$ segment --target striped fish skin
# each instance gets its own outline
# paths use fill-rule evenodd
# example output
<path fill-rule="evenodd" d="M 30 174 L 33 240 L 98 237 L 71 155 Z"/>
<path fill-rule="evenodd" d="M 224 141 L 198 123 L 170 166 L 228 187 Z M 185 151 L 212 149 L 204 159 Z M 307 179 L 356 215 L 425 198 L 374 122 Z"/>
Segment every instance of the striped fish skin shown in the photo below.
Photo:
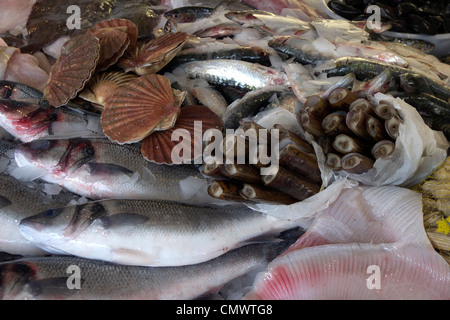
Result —
<path fill-rule="evenodd" d="M 293 222 L 275 219 L 241 205 L 234 206 L 198 206 L 172 202 L 137 200 L 114 200 L 93 201 L 91 203 L 48 210 L 31 217 L 24 219 L 20 222 L 20 230 L 25 237 L 37 245 L 53 253 L 60 253 L 130 265 L 153 266 L 177 266 L 201 263 L 221 255 L 256 239 L 277 235 L 282 231 L 298 226 Z"/>
<path fill-rule="evenodd" d="M 240 276 L 265 267 L 269 262 L 283 251 L 286 246 L 285 242 L 266 244 L 251 244 L 229 252 L 217 258 L 200 264 L 178 267 L 150 267 L 128 266 L 115 264 L 69 256 L 58 256 L 25 258 L 17 260 L 0 263 L 0 299 L 5 300 L 116 300 L 182 300 L 193 299 L 217 292 L 223 285 Z"/>

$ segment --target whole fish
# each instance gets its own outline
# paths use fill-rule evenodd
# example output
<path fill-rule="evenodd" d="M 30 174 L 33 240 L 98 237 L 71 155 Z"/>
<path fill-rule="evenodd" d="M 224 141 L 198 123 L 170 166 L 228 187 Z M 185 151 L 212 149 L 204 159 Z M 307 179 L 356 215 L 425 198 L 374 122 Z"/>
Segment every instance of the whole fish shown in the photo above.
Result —
<path fill-rule="evenodd" d="M 231 11 L 226 13 L 225 12 L 225 17 L 233 21 L 237 22 L 241 24 L 246 25 L 256 26 L 264 29 L 265 31 L 269 31 L 274 34 L 278 34 L 282 33 L 286 29 L 292 29 L 293 27 L 299 30 L 306 31 L 312 28 L 310 24 L 306 22 L 296 18 L 289 16 L 284 16 L 272 14 L 265 12 L 266 13 L 247 11 Z"/>
<path fill-rule="evenodd" d="M 31 217 L 24 219 L 20 222 L 20 228 L 23 235 L 37 245 L 51 252 L 67 254 L 92 259 L 96 259 L 128 265 L 153 266 L 179 266 L 200 263 L 214 258 L 263 236 L 272 236 L 296 226 L 294 222 L 274 219 L 244 206 L 200 206 L 154 200 L 119 200 L 113 199 L 98 201 L 76 206 L 48 210 Z"/>
<path fill-rule="evenodd" d="M 200 42 L 195 47 L 182 50 L 171 62 L 172 67 L 173 66 L 192 61 L 222 59 L 231 59 L 252 62 L 267 66 L 270 66 L 269 53 L 261 47 L 251 46 L 241 46 L 233 44 L 223 44 L 217 41 L 207 43 Z"/>
<path fill-rule="evenodd" d="M 37 140 L 30 143 L 23 144 L 16 150 L 15 159 L 19 167 L 29 167 L 45 171 L 41 178 L 48 182 L 56 183 L 75 193 L 91 199 L 115 198 L 126 199 L 154 199 L 190 202 L 208 200 L 207 191 L 207 181 L 193 165 L 181 165 L 173 166 L 161 165 L 147 161 L 142 157 L 139 145 L 120 145 L 112 142 L 107 139 L 69 139 L 67 140 Z"/>
<path fill-rule="evenodd" d="M 68 107 L 55 108 L 42 106 L 37 104 L 7 99 L 0 99 L 0 125 L 12 135 L 23 142 L 29 142 L 41 138 L 52 138 L 93 137 L 104 137 L 100 122 L 100 115 Z"/>
<path fill-rule="evenodd" d="M 51 196 L 46 194 L 40 184 L 34 183 L 27 183 L 21 182 L 10 176 L 4 175 L 0 175 L 0 251 L 7 252 L 11 254 L 28 255 L 44 255 L 46 252 L 34 245 L 21 234 L 19 228 L 19 222 L 23 219 L 55 206 L 63 206 L 69 203 L 73 199 L 77 198 L 67 193 L 61 193 L 56 196 Z"/>
<path fill-rule="evenodd" d="M 151 267 L 127 266 L 74 257 L 59 256 L 26 258 L 0 263 L 0 299 L 5 300 L 51 300 L 55 299 L 82 300 L 183 300 L 200 298 L 210 294 L 217 293 L 223 285 L 238 277 L 263 268 L 284 250 L 287 244 L 282 242 L 273 244 L 251 244 L 227 253 L 215 259 L 199 264 L 180 267 Z"/>
<path fill-rule="evenodd" d="M 287 85 L 288 81 L 285 74 L 273 68 L 268 67 L 255 63 L 243 61 L 223 59 L 215 59 L 217 60 L 196 61 L 185 63 L 179 67 L 189 76 L 193 78 L 203 78 L 214 85 L 218 85 L 233 86 L 243 88 L 250 90 L 260 89 L 269 86 L 274 86 Z"/>

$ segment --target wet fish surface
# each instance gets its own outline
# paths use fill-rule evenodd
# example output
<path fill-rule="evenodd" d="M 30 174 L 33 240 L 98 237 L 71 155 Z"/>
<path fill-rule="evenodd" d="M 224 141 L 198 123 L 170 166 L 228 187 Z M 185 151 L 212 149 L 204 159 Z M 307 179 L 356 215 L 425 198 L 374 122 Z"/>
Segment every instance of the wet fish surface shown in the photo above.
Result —
<path fill-rule="evenodd" d="M 24 258 L 0 263 L 0 300 L 52 300 L 57 299 L 80 300 L 183 300 L 200 298 L 206 295 L 216 293 L 223 285 L 240 276 L 265 267 L 267 263 L 282 252 L 286 247 L 285 242 L 271 244 L 254 244 L 239 248 L 207 262 L 190 266 L 176 267 L 147 267 L 127 266 L 74 257 L 59 256 Z"/>
<path fill-rule="evenodd" d="M 19 228 L 19 223 L 22 219 L 33 215 L 43 210 L 51 208 L 55 206 L 63 206 L 67 204 L 76 197 L 66 193 L 61 193 L 56 196 L 51 196 L 44 193 L 42 186 L 35 183 L 28 183 L 21 182 L 10 176 L 4 175 L 0 175 L 0 250 L 12 254 L 27 255 L 42 255 L 47 253 L 31 243 L 21 235 Z"/>
<path fill-rule="evenodd" d="M 27 144 L 22 144 L 16 152 L 15 158 L 19 167 L 31 167 L 43 171 L 42 179 L 48 182 L 56 183 L 75 193 L 91 199 L 119 198 L 124 199 L 156 199 L 195 203 L 206 199 L 206 181 L 195 166 L 189 165 L 168 166 L 147 161 L 141 156 L 139 145 L 120 145 L 112 142 L 107 139 L 67 139 L 65 140 L 37 140 Z"/>
<path fill-rule="evenodd" d="M 237 206 L 196 206 L 171 202 L 136 200 L 104 200 L 77 206 L 49 210 L 22 220 L 20 224 L 21 232 L 28 239 L 52 252 L 69 254 L 87 258 L 103 260 L 128 265 L 159 266 L 179 266 L 204 262 L 260 237 L 277 234 L 282 231 L 296 226 L 294 222 L 274 219 L 241 205 Z"/>

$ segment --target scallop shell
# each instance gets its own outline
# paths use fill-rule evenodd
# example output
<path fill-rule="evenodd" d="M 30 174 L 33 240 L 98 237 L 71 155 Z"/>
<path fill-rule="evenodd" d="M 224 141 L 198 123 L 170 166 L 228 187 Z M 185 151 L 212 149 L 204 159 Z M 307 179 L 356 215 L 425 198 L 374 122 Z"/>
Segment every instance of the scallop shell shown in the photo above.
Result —
<path fill-rule="evenodd" d="M 129 46 L 129 50 L 135 50 L 137 46 L 138 33 L 138 29 L 136 25 L 131 21 L 127 19 L 112 19 L 99 22 L 90 30 L 92 31 L 99 30 L 105 28 L 115 28 L 127 33 L 130 42 Z"/>
<path fill-rule="evenodd" d="M 126 33 L 118 29 L 114 28 L 105 28 L 90 32 L 93 35 L 99 39 L 100 47 L 100 56 L 96 71 L 103 71 L 116 63 L 123 55 L 125 51 L 128 47 L 130 42 Z"/>
<path fill-rule="evenodd" d="M 97 38 L 90 34 L 86 33 L 74 37 L 65 43 L 61 51 L 61 55 L 51 69 L 48 80 L 45 86 L 44 93 L 44 97 L 52 106 L 57 107 L 63 106 L 72 99 L 82 90 L 96 68 L 100 53 L 100 45 Z"/>
<path fill-rule="evenodd" d="M 143 75 L 156 73 L 169 63 L 182 48 L 190 36 L 186 33 L 182 32 L 177 32 L 164 35 L 143 44 L 133 52 L 128 52 L 119 60 L 118 65 L 124 69 L 127 73 L 131 71 L 139 75 Z"/>
<path fill-rule="evenodd" d="M 141 152 L 145 159 L 152 162 L 171 165 L 180 163 L 172 157 L 172 152 L 178 152 L 179 156 L 181 150 L 191 150 L 191 154 L 185 157 L 182 155 L 184 162 L 189 162 L 196 160 L 203 155 L 197 154 L 196 150 L 203 152 L 203 133 L 209 129 L 215 129 L 222 130 L 222 121 L 217 115 L 208 108 L 204 106 L 189 106 L 181 108 L 175 127 L 165 131 L 155 132 L 143 140 L 141 148 Z M 201 129 L 195 130 L 195 121 L 201 122 Z M 172 141 L 172 137 L 175 132 L 174 137 L 176 141 Z"/>
<path fill-rule="evenodd" d="M 110 98 L 118 89 L 120 87 L 137 78 L 138 77 L 134 75 L 121 72 L 106 72 L 97 74 L 89 80 L 84 89 L 79 95 L 79 97 L 85 100 L 90 102 L 98 108 L 103 109 L 103 106 L 108 98 Z"/>
<path fill-rule="evenodd" d="M 130 21 L 125 19 L 112 19 L 97 23 L 93 28 L 87 32 L 98 38 L 100 43 L 100 59 L 97 67 L 97 71 L 103 71 L 117 62 L 128 48 L 133 51 L 136 49 L 137 41 L 137 33 L 138 31 L 136 25 Z"/>
<path fill-rule="evenodd" d="M 101 124 L 105 134 L 110 140 L 121 144 L 132 143 L 140 141 L 152 133 L 157 126 L 168 117 L 179 111 L 180 105 L 176 100 L 173 94 L 169 78 L 159 75 L 154 74 L 140 77 L 126 84 L 118 89 L 115 95 L 106 101 L 104 110 L 101 117 Z"/>

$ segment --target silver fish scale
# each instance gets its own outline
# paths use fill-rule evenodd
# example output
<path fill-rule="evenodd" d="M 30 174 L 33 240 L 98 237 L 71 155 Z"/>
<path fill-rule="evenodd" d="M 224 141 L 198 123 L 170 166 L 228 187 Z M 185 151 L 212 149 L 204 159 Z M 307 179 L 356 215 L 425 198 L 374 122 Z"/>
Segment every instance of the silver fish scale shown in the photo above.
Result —
<path fill-rule="evenodd" d="M 284 85 L 288 82 L 285 74 L 274 69 L 257 64 L 238 60 L 216 59 L 217 60 L 196 61 L 185 63 L 179 67 L 188 75 L 195 78 L 204 78 L 209 82 L 215 84 L 235 86 L 247 89 L 253 90 L 269 86 Z"/>
<path fill-rule="evenodd" d="M 194 299 L 240 276 L 265 265 L 284 249 L 284 244 L 254 244 L 237 249 L 217 258 L 200 264 L 180 267 L 160 267 L 156 268 L 118 265 L 95 260 L 89 260 L 76 257 L 56 256 L 41 258 L 32 258 L 0 263 L 0 269 L 11 270 L 0 273 L 0 281 L 4 288 L 0 287 L 0 298 L 17 299 L 52 299 L 56 296 L 60 299 L 154 299 L 162 300 L 167 299 Z M 16 276 L 21 276 L 20 271 L 11 271 L 13 264 L 21 264 L 37 271 L 33 279 L 26 278 L 14 284 L 14 293 L 8 291 Z M 67 283 L 76 284 L 74 280 L 68 278 L 76 273 L 67 272 L 70 266 L 75 266 L 79 272 L 81 288 L 71 290 L 67 289 Z M 30 290 L 30 284 L 35 285 L 34 290 Z M 48 283 L 39 280 L 50 280 Z"/>

